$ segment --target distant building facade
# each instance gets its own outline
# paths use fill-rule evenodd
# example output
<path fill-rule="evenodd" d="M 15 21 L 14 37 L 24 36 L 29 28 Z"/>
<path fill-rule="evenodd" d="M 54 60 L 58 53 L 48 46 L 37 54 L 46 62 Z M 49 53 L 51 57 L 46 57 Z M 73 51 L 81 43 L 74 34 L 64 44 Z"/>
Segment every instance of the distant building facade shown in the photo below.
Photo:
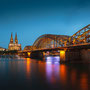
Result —
<path fill-rule="evenodd" d="M 8 50 L 21 50 L 21 44 L 18 44 L 17 33 L 15 36 L 15 42 L 13 42 L 13 37 L 11 33 L 11 37 L 10 42 L 8 48 Z"/>
<path fill-rule="evenodd" d="M 26 46 L 25 45 L 24 50 L 33 50 L 33 47 L 31 46 Z"/>
<path fill-rule="evenodd" d="M 5 51 L 7 49 L 0 47 L 0 51 Z"/>

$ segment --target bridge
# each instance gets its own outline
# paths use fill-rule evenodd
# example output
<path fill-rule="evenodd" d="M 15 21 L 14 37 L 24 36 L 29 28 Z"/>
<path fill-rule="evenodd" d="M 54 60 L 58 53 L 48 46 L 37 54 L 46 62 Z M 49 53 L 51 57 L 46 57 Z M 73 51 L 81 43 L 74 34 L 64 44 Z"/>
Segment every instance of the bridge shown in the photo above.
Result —
<path fill-rule="evenodd" d="M 36 58 L 43 59 L 44 57 L 47 53 L 48 52 L 53 52 L 55 51 L 60 53 L 60 60 L 63 61 L 70 61 L 79 60 L 86 61 L 90 61 L 90 24 L 81 29 L 71 36 L 65 35 L 59 35 L 45 34 L 37 38 L 36 40 L 30 49 L 21 51 L 18 52 L 21 54 L 32 58 Z"/>

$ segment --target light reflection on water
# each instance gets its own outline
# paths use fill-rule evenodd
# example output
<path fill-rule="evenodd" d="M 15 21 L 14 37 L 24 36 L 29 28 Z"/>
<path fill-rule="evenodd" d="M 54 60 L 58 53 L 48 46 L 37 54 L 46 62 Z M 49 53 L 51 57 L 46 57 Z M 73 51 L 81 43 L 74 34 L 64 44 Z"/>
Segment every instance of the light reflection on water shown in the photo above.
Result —
<path fill-rule="evenodd" d="M 53 84 L 53 83 L 57 83 L 55 82 L 60 78 L 56 76 L 59 74 L 59 69 L 60 69 L 58 64 L 54 64 L 46 63 L 46 77 L 47 81 Z"/>
<path fill-rule="evenodd" d="M 58 61 L 58 64 L 54 63 L 49 63 L 35 60 L 28 58 L 24 59 L 0 59 L 0 87 L 4 89 L 0 89 L 2 90 L 20 90 L 27 90 L 29 89 L 34 90 L 38 89 L 39 90 L 45 89 L 46 90 L 51 90 L 49 89 L 55 90 L 59 89 L 64 90 L 90 90 L 90 64 L 71 64 L 65 65 L 67 64 L 60 64 Z"/>
<path fill-rule="evenodd" d="M 52 63 L 56 64 L 59 64 L 60 60 L 60 56 L 47 56 L 46 59 L 46 63 L 50 64 L 50 63 L 54 64 Z"/>
<path fill-rule="evenodd" d="M 82 73 L 80 80 L 81 79 L 80 81 L 80 85 L 82 89 L 83 90 L 88 90 L 88 77 L 86 73 Z"/>
<path fill-rule="evenodd" d="M 27 70 L 26 72 L 27 74 L 26 73 L 28 79 L 30 76 L 30 68 L 31 70 L 30 65 L 30 58 L 27 58 L 27 62 L 25 63 L 27 63 L 26 68 L 27 66 Z"/>

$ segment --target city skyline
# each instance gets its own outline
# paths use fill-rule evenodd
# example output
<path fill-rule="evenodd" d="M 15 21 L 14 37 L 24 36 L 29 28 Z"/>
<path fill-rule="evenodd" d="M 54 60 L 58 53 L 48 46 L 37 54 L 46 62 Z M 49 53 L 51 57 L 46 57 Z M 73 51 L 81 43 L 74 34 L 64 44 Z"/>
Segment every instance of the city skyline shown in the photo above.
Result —
<path fill-rule="evenodd" d="M 27 0 L 3 0 L 5 1 L 0 1 L 0 32 L 1 30 L 0 37 L 1 35 L 0 42 L 0 46 L 6 48 L 8 48 L 8 46 L 10 39 L 11 31 L 13 34 L 14 35 L 17 31 L 17 34 L 19 42 L 20 43 L 22 44 L 22 48 L 23 48 L 28 45 L 32 45 L 36 39 L 40 36 L 44 34 L 49 34 L 66 35 L 72 35 L 80 29 L 85 26 L 89 24 L 90 24 L 90 11 L 89 13 L 90 7 L 90 1 L 88 0 L 67 0 L 46 0 Z"/>

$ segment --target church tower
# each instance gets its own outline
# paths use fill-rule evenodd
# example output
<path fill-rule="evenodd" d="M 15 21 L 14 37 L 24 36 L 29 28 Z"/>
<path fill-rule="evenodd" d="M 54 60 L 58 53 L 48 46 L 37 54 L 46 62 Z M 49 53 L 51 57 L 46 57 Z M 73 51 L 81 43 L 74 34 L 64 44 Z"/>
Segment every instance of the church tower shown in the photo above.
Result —
<path fill-rule="evenodd" d="M 16 32 L 15 39 L 15 44 L 18 44 L 17 34 Z"/>
<path fill-rule="evenodd" d="M 13 37 L 11 32 L 11 37 L 10 42 L 8 48 L 8 50 L 21 50 L 21 44 L 18 44 L 17 34 L 16 32 L 15 38 L 15 42 L 13 42 Z"/>
<path fill-rule="evenodd" d="M 13 37 L 11 32 L 11 35 L 10 44 L 13 44 Z"/>

